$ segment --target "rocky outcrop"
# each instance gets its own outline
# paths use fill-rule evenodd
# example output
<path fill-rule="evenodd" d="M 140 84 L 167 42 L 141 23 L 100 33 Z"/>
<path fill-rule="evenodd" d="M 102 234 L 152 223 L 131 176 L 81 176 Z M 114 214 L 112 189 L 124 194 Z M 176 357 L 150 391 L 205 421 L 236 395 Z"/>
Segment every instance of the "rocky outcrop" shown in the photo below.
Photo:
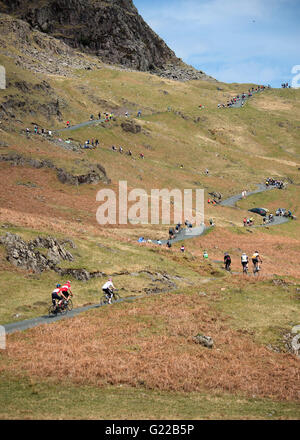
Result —
<path fill-rule="evenodd" d="M 104 167 L 99 164 L 95 165 L 89 165 L 91 170 L 89 173 L 81 175 L 73 175 L 65 170 L 61 168 L 56 167 L 50 160 L 40 160 L 32 158 L 27 158 L 21 155 L 16 153 L 10 154 L 0 154 L 0 162 L 10 162 L 14 166 L 23 166 L 25 165 L 40 169 L 41 168 L 48 168 L 56 170 L 59 181 L 64 184 L 76 185 L 89 184 L 96 184 L 100 182 L 100 181 L 108 184 L 112 181 L 108 177 L 104 168 Z"/>
<path fill-rule="evenodd" d="M 169 63 L 163 66 L 163 68 L 156 69 L 151 73 L 153 73 L 164 78 L 183 82 L 193 80 L 200 80 L 217 82 L 213 77 L 206 75 L 203 71 L 199 71 L 192 67 L 181 62 L 179 63 Z"/>
<path fill-rule="evenodd" d="M 64 277 L 73 278 L 79 281 L 86 282 L 90 280 L 90 279 L 97 278 L 107 277 L 107 274 L 104 273 L 100 271 L 92 272 L 90 272 L 85 269 L 75 269 L 77 268 L 71 269 L 63 269 L 58 267 L 54 269 L 60 276 Z"/>
<path fill-rule="evenodd" d="M 67 243 L 72 249 L 76 247 L 72 240 L 68 239 L 59 240 L 54 237 L 38 237 L 26 243 L 19 235 L 8 233 L 0 237 L 0 244 L 6 248 L 7 256 L 7 260 L 13 265 L 21 269 L 28 270 L 39 274 L 48 270 L 53 270 L 62 277 L 75 279 L 82 282 L 86 282 L 92 279 L 107 277 L 108 275 L 101 271 L 97 271 L 91 272 L 84 268 L 62 268 L 58 266 L 61 261 L 74 261 L 73 255 L 64 248 Z M 152 282 L 148 288 L 143 289 L 143 292 L 147 294 L 160 293 L 176 289 L 177 285 L 173 280 L 179 277 L 173 277 L 165 273 L 152 272 L 145 270 L 132 273 L 126 270 L 116 273 L 110 274 L 110 276 L 138 276 L 141 274 L 148 276 Z"/>
<path fill-rule="evenodd" d="M 184 64 L 166 44 L 147 24 L 139 14 L 131 0 L 112 0 L 108 1 L 100 0 L 47 0 L 39 3 L 33 0 L 1 0 L 0 5 L 0 11 L 22 19 L 31 25 L 34 29 L 59 39 L 72 48 L 98 56 L 107 63 L 120 65 L 131 69 L 151 72 L 172 79 L 184 81 L 192 79 L 210 79 L 202 71 L 198 71 Z"/>
<path fill-rule="evenodd" d="M 132 121 L 127 121 L 129 122 L 122 122 L 121 124 L 121 128 L 126 132 L 130 132 L 134 134 L 140 133 L 141 131 L 141 126 L 137 124 Z"/>
<path fill-rule="evenodd" d="M 6 14 L 0 15 L 0 53 L 14 59 L 17 66 L 39 73 L 52 74 L 57 74 L 69 77 L 73 76 L 73 69 L 81 69 L 92 70 L 101 68 L 101 62 L 96 58 L 92 61 L 83 55 L 80 51 L 76 51 L 62 41 L 31 27 L 29 23 Z M 18 85 L 24 89 L 21 91 L 25 94 L 27 89 L 25 83 Z M 0 12 L 4 8 L 0 0 Z M 11 46 L 15 47 L 16 51 L 10 51 Z"/>
<path fill-rule="evenodd" d="M 28 107 L 30 102 L 30 108 L 29 112 L 33 117 L 37 114 L 42 115 L 49 120 L 52 117 L 57 118 L 58 121 L 62 121 L 62 114 L 60 110 L 60 104 L 58 99 L 48 101 L 47 103 L 40 104 L 38 101 L 29 99 L 29 103 L 27 99 L 21 99 L 16 96 L 14 97 L 8 97 L 4 102 L 0 103 L 0 115 L 2 118 L 6 116 L 11 118 L 15 118 L 17 114 L 28 114 Z"/>
<path fill-rule="evenodd" d="M 19 236 L 15 234 L 8 233 L 0 238 L 0 243 L 5 246 L 7 253 L 7 259 L 10 263 L 19 268 L 32 271 L 35 273 L 40 273 L 50 269 L 55 269 L 56 265 L 62 260 L 73 261 L 73 257 L 71 253 L 65 250 L 63 246 L 56 238 L 50 237 L 47 238 L 39 237 L 27 243 Z M 37 248 L 43 248 L 47 254 L 46 256 Z"/>

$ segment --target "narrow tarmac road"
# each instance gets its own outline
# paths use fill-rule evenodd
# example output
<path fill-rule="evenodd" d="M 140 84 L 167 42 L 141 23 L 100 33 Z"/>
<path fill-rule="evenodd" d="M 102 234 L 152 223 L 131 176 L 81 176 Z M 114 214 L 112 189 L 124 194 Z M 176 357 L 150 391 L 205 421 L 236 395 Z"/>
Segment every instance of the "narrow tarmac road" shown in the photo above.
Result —
<path fill-rule="evenodd" d="M 25 330 L 40 325 L 53 323 L 61 320 L 62 319 L 74 317 L 86 311 L 104 306 L 99 304 L 95 304 L 74 309 L 65 315 L 59 315 L 51 317 L 47 315 L 17 322 L 5 324 L 4 327 L 7 334 Z M 199 227 L 189 229 L 187 228 L 181 230 L 175 239 L 170 240 L 172 243 L 201 236 L 208 229 L 204 224 Z M 236 202 L 242 199 L 242 193 L 231 197 L 221 202 L 221 206 L 229 206 L 234 207 Z M 258 189 L 247 193 L 247 197 L 254 194 L 275 189 L 272 187 L 267 187 L 263 184 L 258 184 Z M 150 295 L 141 295 L 139 296 L 131 296 L 123 298 L 117 301 L 117 303 L 139 299 Z M 274 222 L 267 226 L 279 224 L 284 223 L 289 219 L 282 217 L 275 217 Z M 166 244 L 168 240 L 161 240 L 161 244 Z M 153 243 L 158 243 L 157 241 L 153 241 Z M 262 225 L 260 226 L 266 226 L 268 225 Z"/>

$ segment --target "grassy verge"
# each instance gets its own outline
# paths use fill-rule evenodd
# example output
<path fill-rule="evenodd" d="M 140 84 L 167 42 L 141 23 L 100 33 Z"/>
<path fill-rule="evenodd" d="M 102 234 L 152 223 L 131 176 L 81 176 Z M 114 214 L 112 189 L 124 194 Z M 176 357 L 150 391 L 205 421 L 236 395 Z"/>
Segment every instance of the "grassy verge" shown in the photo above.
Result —
<path fill-rule="evenodd" d="M 112 420 L 117 419 L 133 420 L 144 419 L 148 420 L 155 419 L 184 419 L 188 420 L 211 419 L 265 419 L 269 420 L 282 419 L 299 419 L 300 415 L 298 402 L 275 402 L 268 399 L 248 398 L 238 395 L 223 394 L 219 392 L 207 393 L 174 393 L 154 391 L 123 386 L 115 387 L 97 388 L 89 386 L 76 386 L 66 383 L 62 386 L 48 382 L 38 382 L 25 378 L 21 380 L 7 376 L 3 376 L 0 385 L 0 419 L 79 419 L 83 420 L 90 419 Z"/>
<path fill-rule="evenodd" d="M 299 301 L 296 297 L 296 286 L 291 286 L 287 285 L 279 286 L 275 285 L 273 281 L 263 281 L 258 283 L 252 282 L 248 283 L 243 280 L 234 280 L 235 287 L 229 282 L 218 294 L 218 298 L 215 303 L 215 308 L 230 317 L 230 324 L 232 328 L 249 331 L 255 340 L 266 345 L 271 344 L 284 349 L 283 335 L 290 332 L 293 326 L 299 324 Z"/>

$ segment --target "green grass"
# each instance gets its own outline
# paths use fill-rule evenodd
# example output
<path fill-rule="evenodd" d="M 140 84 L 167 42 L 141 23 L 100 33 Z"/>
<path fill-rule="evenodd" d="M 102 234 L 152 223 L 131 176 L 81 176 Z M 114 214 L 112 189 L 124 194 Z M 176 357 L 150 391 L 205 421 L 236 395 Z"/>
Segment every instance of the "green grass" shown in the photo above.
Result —
<path fill-rule="evenodd" d="M 66 383 L 59 385 L 49 382 L 39 382 L 26 378 L 18 378 L 3 376 L 0 385 L 0 419 L 7 419 L 87 419 L 114 420 L 123 419 L 127 420 L 152 419 L 198 420 L 205 419 L 262 419 L 266 420 L 287 419 L 299 419 L 300 415 L 298 402 L 275 402 L 267 399 L 247 398 L 239 395 L 221 394 L 216 391 L 211 393 L 175 393 L 152 391 L 141 388 L 130 388 L 126 386 L 99 388 L 88 386 L 76 386 Z"/>
<path fill-rule="evenodd" d="M 220 291 L 219 295 L 219 299 L 215 304 L 216 309 L 230 316 L 230 325 L 234 328 L 250 331 L 256 341 L 265 345 L 270 344 L 283 348 L 283 334 L 289 333 L 294 325 L 297 325 L 299 320 L 299 305 L 294 293 L 296 288 L 295 286 L 289 286 L 286 288 L 275 286 L 272 281 L 249 284 L 248 286 L 244 281 L 240 287 L 233 287 L 228 283 L 224 291 Z"/>

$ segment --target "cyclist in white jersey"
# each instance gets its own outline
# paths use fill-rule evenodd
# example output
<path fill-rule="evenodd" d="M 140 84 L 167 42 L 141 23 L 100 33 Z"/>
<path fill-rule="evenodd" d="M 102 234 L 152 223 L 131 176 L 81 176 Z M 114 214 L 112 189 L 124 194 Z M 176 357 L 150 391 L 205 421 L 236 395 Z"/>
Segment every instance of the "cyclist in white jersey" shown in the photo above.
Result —
<path fill-rule="evenodd" d="M 113 290 L 115 289 L 115 285 L 114 287 L 111 277 L 102 287 L 102 289 L 105 295 L 107 295 L 109 303 L 110 305 L 111 303 L 112 296 L 113 294 Z"/>

